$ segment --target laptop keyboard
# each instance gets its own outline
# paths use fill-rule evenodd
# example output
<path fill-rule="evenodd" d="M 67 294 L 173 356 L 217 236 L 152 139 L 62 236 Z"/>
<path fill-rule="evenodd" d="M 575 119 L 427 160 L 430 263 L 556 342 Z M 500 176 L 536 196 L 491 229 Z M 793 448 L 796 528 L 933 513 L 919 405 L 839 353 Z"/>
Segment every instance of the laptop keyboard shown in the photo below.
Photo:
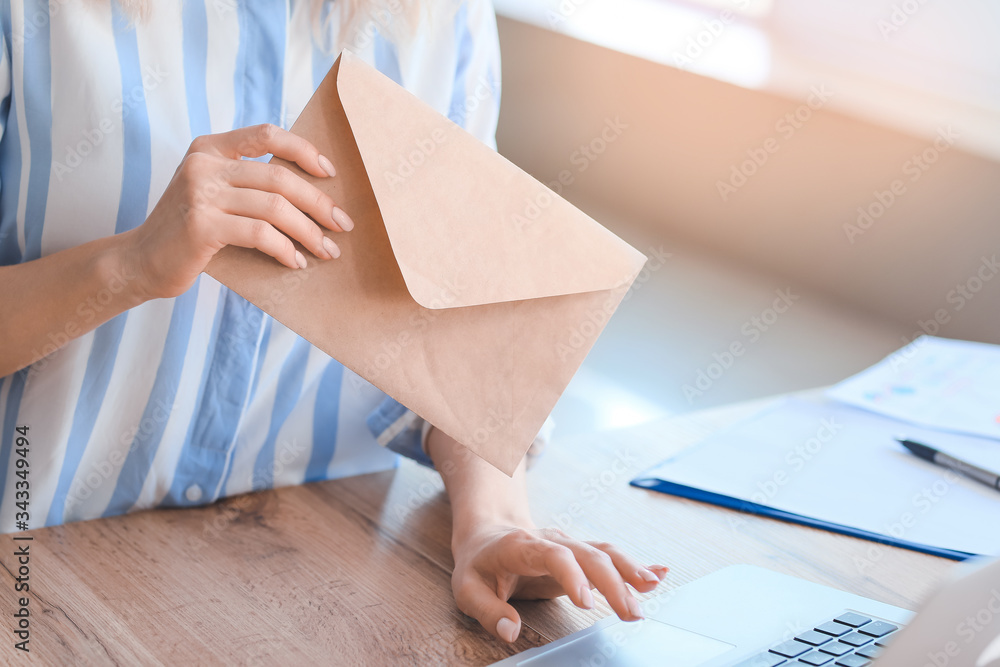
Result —
<path fill-rule="evenodd" d="M 853 612 L 846 612 L 766 651 L 740 663 L 735 667 L 775 667 L 782 665 L 789 667 L 819 666 L 836 667 L 866 667 L 874 660 L 899 628 L 895 625 L 882 620 L 875 619 Z"/>

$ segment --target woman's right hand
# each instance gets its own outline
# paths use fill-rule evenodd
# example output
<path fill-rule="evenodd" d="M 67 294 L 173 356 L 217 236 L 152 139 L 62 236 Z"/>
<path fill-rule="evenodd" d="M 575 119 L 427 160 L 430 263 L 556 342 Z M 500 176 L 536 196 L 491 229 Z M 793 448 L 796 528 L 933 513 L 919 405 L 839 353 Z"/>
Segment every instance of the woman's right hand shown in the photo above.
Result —
<path fill-rule="evenodd" d="M 306 268 L 306 259 L 293 245 L 292 238 L 315 256 L 326 261 L 340 256 L 340 250 L 319 225 L 335 232 L 352 230 L 353 222 L 327 194 L 283 166 L 242 159 L 270 153 L 295 164 L 316 177 L 334 177 L 334 166 L 308 141 L 274 125 L 266 124 L 195 138 L 155 208 L 143 224 L 128 233 L 130 256 L 138 277 L 138 289 L 143 299 L 175 297 L 189 289 L 214 255 L 227 244 L 258 249 L 291 268 Z"/>

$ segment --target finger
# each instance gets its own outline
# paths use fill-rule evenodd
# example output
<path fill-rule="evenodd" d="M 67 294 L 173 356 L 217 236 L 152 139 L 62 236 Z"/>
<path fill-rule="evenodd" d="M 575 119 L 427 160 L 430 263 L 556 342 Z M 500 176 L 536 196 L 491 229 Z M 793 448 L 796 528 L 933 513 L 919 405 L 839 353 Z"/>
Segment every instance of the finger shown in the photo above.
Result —
<path fill-rule="evenodd" d="M 294 239 L 319 258 L 327 260 L 340 255 L 340 250 L 333 241 L 326 236 L 318 225 L 279 194 L 246 188 L 228 188 L 220 194 L 219 207 L 228 213 L 245 217 L 265 220 L 289 237 Z"/>
<path fill-rule="evenodd" d="M 332 198 L 315 186 L 283 166 L 252 161 L 241 160 L 234 163 L 235 167 L 229 181 L 235 187 L 271 192 L 282 196 L 295 207 L 313 218 L 316 222 L 333 231 L 350 231 L 353 227 L 353 223 L 347 215 L 336 206 Z"/>
<path fill-rule="evenodd" d="M 520 577 L 514 590 L 513 595 L 516 599 L 531 600 L 547 600 L 562 596 L 565 592 L 561 584 L 548 575 L 544 577 Z M 593 599 L 592 593 L 589 599 Z"/>
<path fill-rule="evenodd" d="M 555 579 L 574 604 L 585 609 L 592 609 L 594 605 L 593 597 L 590 591 L 590 582 L 577 560 L 572 550 L 565 546 L 546 539 L 532 536 L 524 540 L 513 549 L 505 549 L 498 565 L 500 571 L 505 570 L 514 574 L 535 577 L 550 576 Z"/>
<path fill-rule="evenodd" d="M 462 612 L 476 619 L 493 636 L 508 642 L 514 642 L 520 634 L 521 620 L 515 609 L 505 601 L 499 598 L 494 591 L 482 580 L 477 577 L 469 577 L 457 588 L 455 596 L 457 605 Z"/>
<path fill-rule="evenodd" d="M 568 545 L 587 577 L 604 596 L 612 608 L 621 619 L 627 621 L 641 620 L 644 616 L 638 601 L 627 588 L 625 580 L 617 568 L 610 554 L 603 550 L 583 542 L 573 541 Z"/>
<path fill-rule="evenodd" d="M 321 154 L 309 141 L 275 125 L 266 123 L 211 135 L 205 135 L 197 138 L 192 142 L 189 152 L 197 151 L 210 153 L 237 160 L 243 157 L 258 157 L 269 153 L 275 156 L 297 164 L 305 171 L 317 177 L 331 177 L 335 175 L 335 171 L 329 159 Z"/>
<path fill-rule="evenodd" d="M 291 240 L 266 221 L 248 217 L 229 214 L 224 214 L 219 224 L 222 234 L 222 239 L 226 244 L 249 248 L 255 248 L 273 257 L 290 268 L 306 268 L 306 261 L 302 253 L 296 250 Z"/>
<path fill-rule="evenodd" d="M 638 591 L 643 593 L 652 592 L 666 574 L 667 568 L 657 565 L 658 571 L 645 567 L 641 563 L 625 553 L 615 546 L 604 542 L 586 542 L 591 546 L 607 553 L 610 557 L 615 567 L 625 581 Z"/>

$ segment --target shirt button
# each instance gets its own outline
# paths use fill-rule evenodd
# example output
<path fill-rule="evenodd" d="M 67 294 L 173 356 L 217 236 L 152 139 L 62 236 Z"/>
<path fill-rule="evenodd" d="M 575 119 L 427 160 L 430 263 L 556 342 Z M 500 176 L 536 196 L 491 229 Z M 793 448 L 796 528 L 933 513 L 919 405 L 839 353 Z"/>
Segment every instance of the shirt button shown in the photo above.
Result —
<path fill-rule="evenodd" d="M 197 484 L 191 484 L 185 491 L 185 496 L 188 501 L 192 502 L 196 502 L 200 500 L 202 496 L 202 491 L 201 487 Z"/>

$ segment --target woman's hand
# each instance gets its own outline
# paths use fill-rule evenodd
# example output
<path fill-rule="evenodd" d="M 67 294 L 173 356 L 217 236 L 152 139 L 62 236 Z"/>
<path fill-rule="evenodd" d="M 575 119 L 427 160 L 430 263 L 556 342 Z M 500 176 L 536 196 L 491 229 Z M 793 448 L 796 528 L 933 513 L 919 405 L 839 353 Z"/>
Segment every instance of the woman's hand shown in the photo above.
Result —
<path fill-rule="evenodd" d="M 334 177 L 334 166 L 309 142 L 274 125 L 266 124 L 195 138 L 155 208 L 144 223 L 129 233 L 129 255 L 138 276 L 138 289 L 144 299 L 175 297 L 189 289 L 213 256 L 227 244 L 258 249 L 291 268 L 306 268 L 306 258 L 292 245 L 293 238 L 315 256 L 325 260 L 339 257 L 340 249 L 322 230 L 349 231 L 354 224 L 329 196 L 285 167 L 242 159 L 270 153 L 300 166 L 306 172 L 317 177 Z"/>
<path fill-rule="evenodd" d="M 586 609 L 593 608 L 592 586 L 601 592 L 622 621 L 633 621 L 643 618 L 639 603 L 629 590 L 629 586 L 642 593 L 651 592 L 667 574 L 667 567 L 660 565 L 645 567 L 610 544 L 575 540 L 558 529 L 515 528 L 497 525 L 484 525 L 463 536 L 454 536 L 453 547 L 455 561 L 452 582 L 456 602 L 462 612 L 477 619 L 486 630 L 503 641 L 514 642 L 520 633 L 521 621 L 517 611 L 508 603 L 509 599 L 547 599 L 566 594 L 575 605 Z"/>
<path fill-rule="evenodd" d="M 505 475 L 440 430 L 431 428 L 427 437 L 426 449 L 443 479 L 452 507 L 452 550 L 455 562 L 452 585 L 457 605 L 462 612 L 477 619 L 488 632 L 504 641 L 513 642 L 520 633 L 521 619 L 508 600 L 553 598 L 566 594 L 575 605 L 588 609 L 594 606 L 591 587 L 603 594 L 620 618 L 629 621 L 642 619 L 642 612 L 629 586 L 642 593 L 651 592 L 666 575 L 668 569 L 661 565 L 645 567 L 610 544 L 579 541 L 556 529 L 536 529 L 531 519 L 527 498 L 524 460 L 511 478 Z"/>

